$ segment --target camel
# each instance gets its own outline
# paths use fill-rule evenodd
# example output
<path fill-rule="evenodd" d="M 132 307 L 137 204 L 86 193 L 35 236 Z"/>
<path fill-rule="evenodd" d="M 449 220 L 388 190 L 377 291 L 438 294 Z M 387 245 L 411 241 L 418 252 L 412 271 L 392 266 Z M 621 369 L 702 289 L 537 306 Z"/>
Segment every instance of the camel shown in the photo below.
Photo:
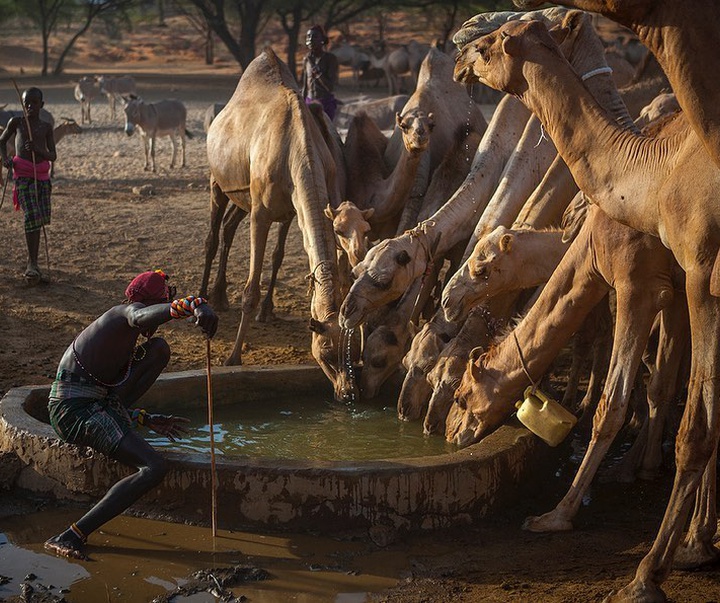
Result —
<path fill-rule="evenodd" d="M 296 213 L 308 256 L 313 293 L 311 307 L 312 353 L 333 385 L 336 399 L 350 399 L 357 394 L 350 366 L 340 360 L 341 331 L 337 321 L 337 309 L 340 301 L 334 239 L 329 222 L 323 214 L 324 206 L 339 203 L 336 161 L 315 119 L 302 99 L 292 74 L 271 49 L 266 49 L 245 70 L 230 101 L 210 126 L 207 139 L 209 165 L 211 173 L 211 227 L 216 232 L 228 202 L 236 203 L 251 219 L 250 272 L 243 294 L 242 313 L 234 348 L 226 363 L 240 365 L 242 344 L 249 325 L 249 317 L 259 303 L 259 283 L 268 230 L 273 222 L 288 222 Z M 212 229 L 206 242 L 206 251 L 211 247 L 213 233 Z"/>
<path fill-rule="evenodd" d="M 482 135 L 487 128 L 487 123 L 480 108 L 468 95 L 466 87 L 453 80 L 453 60 L 439 49 L 432 46 L 421 63 L 415 90 L 403 108 L 402 114 L 415 110 L 422 111 L 426 114 L 433 113 L 435 125 L 429 149 L 428 179 L 454 145 L 458 128 L 463 127 L 467 133 L 476 132 Z M 395 166 L 403 150 L 404 144 L 402 132 L 396 127 L 385 150 L 385 161 L 388 166 Z"/>
<path fill-rule="evenodd" d="M 400 93 L 401 76 L 408 75 L 412 78 L 412 88 L 415 88 L 419 79 L 419 73 L 423 59 L 431 48 L 428 44 L 420 43 L 412 39 L 408 44 L 387 52 L 381 49 L 382 54 L 370 52 L 369 57 L 369 63 L 371 67 L 382 70 L 386 76 L 388 84 L 388 95 L 392 96 Z"/>
<path fill-rule="evenodd" d="M 401 361 L 407 350 L 411 333 L 409 326 L 410 322 L 416 320 L 412 315 L 416 309 L 416 305 L 422 282 L 417 281 L 397 303 L 380 310 L 374 318 L 368 323 L 369 333 L 363 345 L 363 366 L 361 376 L 360 389 L 363 399 L 376 397 L 382 385 L 400 369 Z"/>
<path fill-rule="evenodd" d="M 372 228 L 369 221 L 376 209 L 372 208 L 361 210 L 351 201 L 343 201 L 337 208 L 333 208 L 329 203 L 324 210 L 325 216 L 331 221 L 338 245 L 347 256 L 350 266 L 354 268 L 365 256 L 369 247 L 368 234 Z"/>
<path fill-rule="evenodd" d="M 487 299 L 504 292 L 532 287 L 545 283 L 567 250 L 568 242 L 563 242 L 563 231 L 558 229 L 538 231 L 528 229 L 514 230 L 499 226 L 478 242 L 463 268 L 454 274 L 443 291 L 441 303 L 447 319 L 457 321 L 464 319 L 472 308 L 483 299 Z"/>
<path fill-rule="evenodd" d="M 347 128 L 355 115 L 361 112 L 366 113 L 376 124 L 382 130 L 393 130 L 396 123 L 396 114 L 401 112 L 409 99 L 409 95 L 402 94 L 384 98 L 378 99 L 361 98 L 353 102 L 346 102 L 339 107 L 334 119 L 335 124 L 340 128 Z"/>
<path fill-rule="evenodd" d="M 492 339 L 499 325 L 491 320 L 487 308 L 480 304 L 471 309 L 456 336 L 440 352 L 432 368 L 427 374 L 426 378 L 431 391 L 425 416 L 423 422 L 423 432 L 427 435 L 444 434 L 446 425 L 445 420 L 452 404 L 455 391 L 459 384 L 467 362 L 468 353 L 482 342 L 489 343 Z"/>
<path fill-rule="evenodd" d="M 402 136 L 403 151 L 390 173 L 386 173 L 383 155 L 387 141 L 375 122 L 364 112 L 357 113 L 351 121 L 344 147 L 344 156 L 347 167 L 347 181 L 346 198 L 362 210 L 373 208 L 373 213 L 367 217 L 371 227 L 370 240 L 382 239 L 394 235 L 405 203 L 409 197 L 423 156 L 429 148 L 432 133 L 435 125 L 432 113 L 425 113 L 417 108 L 396 114 L 396 125 Z"/>
<path fill-rule="evenodd" d="M 657 120 L 661 116 L 671 114 L 680 110 L 675 94 L 670 92 L 659 93 L 647 106 L 642 109 L 636 121 L 637 126 L 642 128 Z"/>
<path fill-rule="evenodd" d="M 625 2 L 613 3 L 618 16 L 630 19 L 658 57 L 670 79 L 689 125 L 674 137 L 649 140 L 619 129 L 596 105 L 571 69 L 545 25 L 537 22 L 507 22 L 495 32 L 465 46 L 455 67 L 458 81 L 480 80 L 493 87 L 519 95 L 543 122 L 582 190 L 611 217 L 658 238 L 669 248 L 685 272 L 692 341 L 691 368 L 688 397 L 676 444 L 677 474 L 665 516 L 650 552 L 642 561 L 632 582 L 609 600 L 662 601 L 665 597 L 660 585 L 669 572 L 693 498 L 700 486 L 710 497 L 699 502 L 691 524 L 691 535 L 683 544 L 683 555 L 700 563 L 718 557 L 711 541 L 716 529 L 714 503 L 718 405 L 715 379 L 720 351 L 716 335 L 720 326 L 717 296 L 720 292 L 718 207 L 716 192 L 720 177 L 720 108 L 703 97 L 720 85 L 707 75 L 708 64 L 698 60 L 701 53 L 690 39 L 700 40 L 700 49 L 718 39 L 720 18 L 713 2 L 702 2 L 685 12 L 675 2 L 632 3 L 633 19 Z M 677 20 L 673 29 L 656 26 L 669 18 Z M 599 6 L 604 3 L 587 1 L 582 6 Z M 573 133 L 559 125 L 573 123 Z"/>

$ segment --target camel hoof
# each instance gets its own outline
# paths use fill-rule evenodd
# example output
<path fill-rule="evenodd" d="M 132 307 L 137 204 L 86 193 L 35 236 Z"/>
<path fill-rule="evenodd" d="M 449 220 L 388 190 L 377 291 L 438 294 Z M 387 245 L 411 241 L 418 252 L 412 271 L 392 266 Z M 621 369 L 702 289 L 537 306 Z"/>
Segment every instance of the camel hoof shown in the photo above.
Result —
<path fill-rule="evenodd" d="M 255 318 L 256 322 L 264 323 L 273 321 L 275 319 L 275 315 L 273 309 L 267 309 L 262 308 L 257 314 Z"/>
<path fill-rule="evenodd" d="M 612 591 L 603 601 L 603 603 L 667 603 L 667 598 L 662 590 L 657 586 L 653 584 L 644 585 L 636 579 L 618 592 Z"/>
<path fill-rule="evenodd" d="M 552 532 L 569 531 L 573 530 L 572 522 L 567 520 L 561 520 L 555 517 L 552 512 L 541 516 L 535 516 L 527 517 L 524 521 L 522 527 L 523 530 L 539 533 Z"/>

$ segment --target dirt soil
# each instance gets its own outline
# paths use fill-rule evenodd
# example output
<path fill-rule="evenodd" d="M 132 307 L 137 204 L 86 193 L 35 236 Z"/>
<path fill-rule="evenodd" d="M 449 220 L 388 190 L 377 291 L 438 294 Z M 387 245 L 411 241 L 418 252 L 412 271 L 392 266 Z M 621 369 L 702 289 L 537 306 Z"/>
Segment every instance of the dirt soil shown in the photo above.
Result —
<path fill-rule="evenodd" d="M 108 56 L 86 42 L 68 64 L 68 74 L 58 78 L 37 78 L 38 51 L 19 35 L 0 46 L 4 69 L 0 73 L 0 103 L 20 108 L 11 78 L 22 88 L 38 84 L 46 94 L 46 107 L 57 119 L 66 116 L 80 120 L 80 107 L 72 98 L 72 81 L 85 73 L 133 73 L 141 95 L 148 101 L 174 97 L 186 102 L 193 139 L 188 142 L 186 168 L 169 170 L 169 145 L 161 140 L 157 154 L 158 173 L 144 172 L 140 139 L 123 134 L 121 118 L 112 121 L 104 101 L 93 106 L 93 122 L 83 133 L 60 141 L 54 179 L 52 224 L 47 228 L 48 268 L 43 244 L 40 261 L 47 281 L 32 287 L 21 277 L 27 259 L 21 214 L 14 212 L 8 189 L 0 213 L 3 235 L 0 239 L 0 338 L 2 353 L 0 395 L 15 386 L 50 383 L 60 356 L 73 337 L 103 311 L 122 299 L 126 282 L 143 270 L 161 268 L 170 274 L 180 294 L 196 293 L 200 282 L 209 212 L 208 175 L 202 117 L 208 105 L 229 99 L 240 73 L 228 60 L 207 68 L 195 53 L 167 53 L 167 48 L 197 47 L 196 41 L 183 45 L 169 30 L 159 28 L 146 35 L 153 43 L 138 45 L 136 55 Z M 577 519 L 575 532 L 537 536 L 519 529 L 525 515 L 549 511 L 566 489 L 571 475 L 567 467 L 474 528 L 402 538 L 387 547 L 412 558 L 411 568 L 394 590 L 375 596 L 379 600 L 400 603 L 478 601 L 519 601 L 557 603 L 601 600 L 607 593 L 626 584 L 654 538 L 672 484 L 669 473 L 655 483 L 614 484 L 596 483 Z M 311 363 L 306 275 L 309 270 L 296 223 L 291 230 L 275 296 L 276 319 L 265 324 L 254 323 L 247 339 L 244 356 L 245 364 Z M 219 366 L 231 351 L 238 323 L 242 288 L 247 274 L 249 234 L 246 220 L 238 230 L 229 264 L 230 311 L 220 312 L 220 329 L 212 344 L 213 363 Z M 673 572 L 664 586 L 672 601 L 694 603 L 720 602 L 720 572 L 717 567 L 703 572 Z M 200 334 L 184 323 L 170 323 L 161 328 L 173 351 L 168 371 L 203 368 L 205 347 Z M 358 94 L 344 78 L 339 94 L 346 99 Z M 136 194 L 132 189 L 149 184 L 153 192 L 147 196 Z"/>

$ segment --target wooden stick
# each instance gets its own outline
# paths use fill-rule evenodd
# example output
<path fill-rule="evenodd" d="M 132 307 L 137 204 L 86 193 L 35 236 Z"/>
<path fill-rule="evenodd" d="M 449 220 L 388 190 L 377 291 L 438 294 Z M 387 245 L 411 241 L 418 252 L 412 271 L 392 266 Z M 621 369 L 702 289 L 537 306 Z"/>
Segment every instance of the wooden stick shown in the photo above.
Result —
<path fill-rule="evenodd" d="M 206 358 L 207 380 L 208 419 L 210 434 L 211 472 L 211 522 L 213 539 L 217 536 L 217 485 L 215 455 L 214 425 L 213 408 L 212 380 L 211 365 L 211 355 L 210 338 L 206 337 Z"/>

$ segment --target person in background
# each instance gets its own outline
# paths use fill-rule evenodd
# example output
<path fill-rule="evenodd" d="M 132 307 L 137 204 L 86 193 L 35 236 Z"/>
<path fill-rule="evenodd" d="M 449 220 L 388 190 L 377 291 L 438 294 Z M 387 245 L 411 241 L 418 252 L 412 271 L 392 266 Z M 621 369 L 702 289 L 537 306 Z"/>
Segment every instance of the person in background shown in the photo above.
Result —
<path fill-rule="evenodd" d="M 41 276 L 38 261 L 38 254 L 42 227 L 50 224 L 51 210 L 51 196 L 50 165 L 57 157 L 52 125 L 40 119 L 40 109 L 44 106 L 43 93 L 39 88 L 31 87 L 22 92 L 22 101 L 25 112 L 23 116 L 13 117 L 8 121 L 6 129 L 0 135 L 0 157 L 6 168 L 13 170 L 14 185 L 13 192 L 13 202 L 16 210 L 22 209 L 25 217 L 24 227 L 28 254 L 28 261 L 24 276 L 31 280 L 39 280 Z M 7 142 L 15 136 L 16 156 L 8 157 Z"/>
<path fill-rule="evenodd" d="M 313 25 L 306 34 L 306 45 L 309 50 L 303 60 L 302 87 L 302 93 L 307 104 L 319 102 L 328 116 L 333 121 L 337 108 L 337 100 L 333 92 L 338 82 L 339 72 L 338 62 L 335 55 L 325 50 L 328 39 L 321 25 Z"/>
<path fill-rule="evenodd" d="M 137 471 L 119 481 L 81 518 L 60 534 L 45 542 L 45 549 L 63 557 L 86 559 L 84 548 L 87 537 L 101 526 L 124 511 L 142 496 L 161 483 L 167 471 L 166 460 L 136 431 L 135 426 L 143 426 L 173 440 L 184 433 L 187 419 L 170 415 L 152 414 L 143 409 L 131 407 L 154 383 L 170 359 L 170 348 L 165 339 L 153 336 L 157 328 L 170 320 L 192 317 L 208 338 L 212 338 L 217 330 L 218 318 L 204 298 L 191 296 L 174 300 L 175 288 L 167 285 L 168 277 L 161 271 L 147 271 L 132 279 L 125 292 L 125 303 L 113 306 L 77 335 L 61 358 L 55 379 L 50 391 L 48 407 L 51 426 L 62 440 L 80 446 L 88 446 Z M 140 344 L 136 343 L 141 336 L 146 339 Z"/>

